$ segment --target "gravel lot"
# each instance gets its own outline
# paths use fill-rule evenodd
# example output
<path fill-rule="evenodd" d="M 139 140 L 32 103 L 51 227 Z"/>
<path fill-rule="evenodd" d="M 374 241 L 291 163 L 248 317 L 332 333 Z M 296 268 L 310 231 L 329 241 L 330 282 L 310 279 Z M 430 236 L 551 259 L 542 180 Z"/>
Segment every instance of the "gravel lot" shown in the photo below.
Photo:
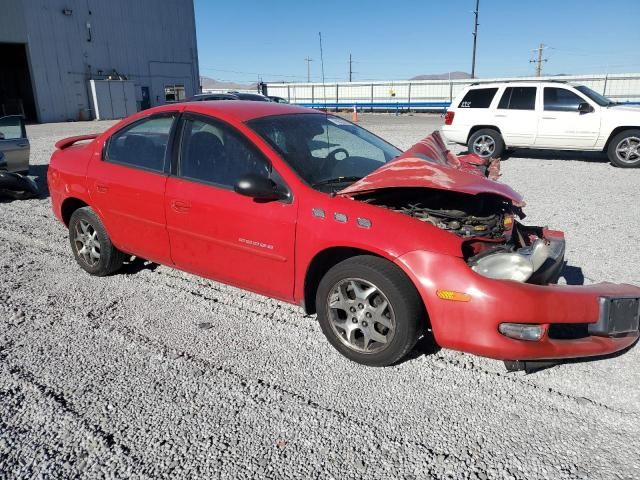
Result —
<path fill-rule="evenodd" d="M 418 347 L 409 360 L 392 368 L 372 369 L 348 362 L 327 344 L 315 320 L 298 308 L 164 267 L 133 267 L 110 278 L 93 278 L 83 272 L 72 259 L 65 228 L 54 220 L 47 196 L 37 199 L 0 203 L 0 478 L 78 477 L 195 478 L 467 478 L 640 479 L 640 348 L 611 359 L 565 364 L 533 374 L 506 373 L 501 362 L 443 350 L 434 353 Z M 602 156 L 553 152 L 517 152 L 503 162 L 503 180 L 527 196 L 529 220 L 566 230 L 570 267 L 565 277 L 570 283 L 608 281 L 640 284 L 640 234 L 638 210 L 640 203 L 640 172 L 612 168 Z M 361 124 L 405 148 L 438 126 L 441 117 L 379 115 L 364 115 Z M 66 136 L 103 130 L 109 122 L 34 125 L 27 129 L 32 142 L 32 174 L 44 177 L 54 142 Z"/>

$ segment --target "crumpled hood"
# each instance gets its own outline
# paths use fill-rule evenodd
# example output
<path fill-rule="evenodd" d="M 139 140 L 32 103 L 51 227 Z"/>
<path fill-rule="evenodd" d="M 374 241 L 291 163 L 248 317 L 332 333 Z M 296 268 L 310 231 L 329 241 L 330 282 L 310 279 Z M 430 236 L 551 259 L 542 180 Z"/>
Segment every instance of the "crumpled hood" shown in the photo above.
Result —
<path fill-rule="evenodd" d="M 495 159 L 485 160 L 473 154 L 458 157 L 447 149 L 439 133 L 436 130 L 396 158 L 355 183 L 337 193 L 339 195 L 348 196 L 380 189 L 399 187 L 421 187 L 455 191 L 474 195 L 484 193 L 497 194 L 510 200 L 517 206 L 524 206 L 523 197 L 508 186 L 496 181 L 499 175 L 499 160 Z"/>

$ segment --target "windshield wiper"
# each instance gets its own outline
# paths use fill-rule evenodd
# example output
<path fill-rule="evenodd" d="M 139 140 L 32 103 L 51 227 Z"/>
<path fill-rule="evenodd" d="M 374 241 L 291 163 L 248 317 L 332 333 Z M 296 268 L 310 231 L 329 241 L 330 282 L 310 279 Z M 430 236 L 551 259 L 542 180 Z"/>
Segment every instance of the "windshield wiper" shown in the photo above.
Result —
<path fill-rule="evenodd" d="M 355 182 L 359 180 L 364 177 L 352 176 L 341 176 L 322 180 L 317 182 L 310 185 L 314 188 L 318 186 L 328 185 L 351 182 L 350 183 Z"/>

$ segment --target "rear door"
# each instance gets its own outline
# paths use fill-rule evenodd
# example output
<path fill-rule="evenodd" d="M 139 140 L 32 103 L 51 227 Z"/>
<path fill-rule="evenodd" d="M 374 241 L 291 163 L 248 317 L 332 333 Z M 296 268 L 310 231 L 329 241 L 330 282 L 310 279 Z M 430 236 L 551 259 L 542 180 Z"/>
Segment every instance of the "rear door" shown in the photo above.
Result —
<path fill-rule="evenodd" d="M 280 201 L 261 202 L 234 192 L 233 185 L 243 175 L 249 173 L 267 176 L 286 189 L 266 157 L 239 131 L 227 124 L 211 117 L 184 113 L 177 172 L 167 180 L 165 205 L 172 259 L 179 268 L 285 300 L 293 299 L 294 244 L 297 207 L 294 198 Z"/>
<path fill-rule="evenodd" d="M 536 110 L 536 99 L 538 87 L 535 85 L 528 85 L 524 86 L 508 86 L 504 88 L 501 95 L 494 114 L 496 126 L 500 129 L 501 133 L 506 145 L 512 147 L 527 147 L 533 145 L 537 131 L 538 117 Z"/>
<path fill-rule="evenodd" d="M 171 260 L 164 208 L 164 196 L 169 162 L 168 147 L 171 141 L 177 116 L 177 112 L 163 112 L 163 113 L 144 118 L 126 126 L 112 135 L 105 144 L 101 157 L 99 151 L 91 160 L 87 176 L 92 205 L 97 208 L 106 227 L 116 246 L 128 253 L 160 263 L 170 264 Z"/>
<path fill-rule="evenodd" d="M 595 106 L 577 92 L 563 86 L 545 86 L 543 90 L 542 113 L 536 141 L 536 146 L 547 148 L 573 149 L 590 148 L 594 146 L 599 136 L 601 116 L 599 107 Z M 581 103 L 587 103 L 593 107 L 593 111 L 586 113 L 579 112 L 578 108 Z"/>
<path fill-rule="evenodd" d="M 4 155 L 4 165 L 0 165 L 0 170 L 5 169 L 10 172 L 14 172 L 27 173 L 29 169 L 29 164 L 30 146 L 27 138 L 25 125 L 23 117 L 18 115 L 13 115 L 0 118 L 0 150 Z"/>

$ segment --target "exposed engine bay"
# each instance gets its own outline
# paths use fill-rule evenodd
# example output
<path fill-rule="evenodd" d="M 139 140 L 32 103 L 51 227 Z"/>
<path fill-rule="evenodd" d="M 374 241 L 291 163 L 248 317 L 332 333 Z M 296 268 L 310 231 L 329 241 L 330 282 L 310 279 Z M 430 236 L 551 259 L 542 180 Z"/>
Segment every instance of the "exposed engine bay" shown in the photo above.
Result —
<path fill-rule="evenodd" d="M 485 277 L 496 279 L 504 279 L 537 284 L 556 283 L 563 266 L 565 243 L 562 237 L 547 238 L 544 228 L 520 224 L 514 217 L 525 218 L 521 208 L 514 206 L 509 200 L 494 194 L 472 195 L 454 191 L 423 188 L 388 188 L 358 195 L 358 200 L 398 212 L 465 238 L 462 254 L 472 270 Z"/>
<path fill-rule="evenodd" d="M 514 214 L 522 216 L 520 209 L 514 206 L 507 200 L 492 194 L 471 195 L 455 191 L 421 188 L 389 188 L 370 193 L 359 195 L 358 200 L 383 207 L 412 217 L 463 237 L 469 237 L 480 236 L 494 238 L 502 238 L 505 231 L 511 229 Z"/>

